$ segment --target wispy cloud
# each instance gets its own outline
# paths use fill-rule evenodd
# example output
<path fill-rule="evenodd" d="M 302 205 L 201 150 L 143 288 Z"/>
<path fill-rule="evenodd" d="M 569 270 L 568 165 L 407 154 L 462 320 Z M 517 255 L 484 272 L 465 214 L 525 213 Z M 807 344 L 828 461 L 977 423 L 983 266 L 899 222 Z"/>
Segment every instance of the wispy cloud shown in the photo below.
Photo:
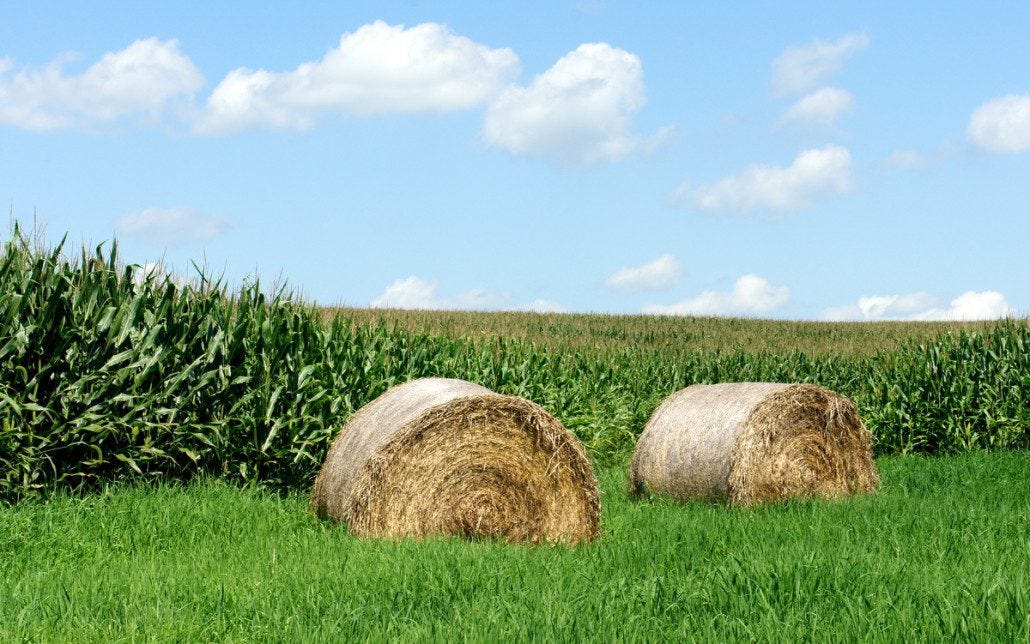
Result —
<path fill-rule="evenodd" d="M 957 149 L 956 145 L 948 141 L 943 141 L 934 151 L 926 152 L 917 149 L 905 148 L 894 149 L 879 165 L 888 168 L 898 170 L 915 171 L 926 170 L 940 165 L 954 155 Z"/>
<path fill-rule="evenodd" d="M 694 187 L 685 182 L 673 194 L 673 202 L 705 212 L 724 212 L 746 214 L 757 211 L 786 212 L 805 209 L 822 199 L 846 193 L 852 188 L 852 165 L 850 152 L 844 147 L 833 145 L 801 152 L 788 167 L 758 164 L 749 166 L 739 173 L 709 184 Z"/>
<path fill-rule="evenodd" d="M 228 221 L 221 217 L 207 215 L 196 209 L 179 207 L 167 208 L 150 207 L 136 211 L 119 218 L 115 223 L 115 231 L 156 245 L 167 246 L 178 246 L 193 243 L 200 243 L 212 240 L 222 235 L 230 229 Z"/>
<path fill-rule="evenodd" d="M 623 267 L 608 277 L 603 284 L 610 289 L 626 293 L 634 293 L 642 291 L 655 291 L 667 289 L 675 285 L 680 280 L 682 273 L 682 264 L 673 254 L 665 254 L 655 259 L 638 267 Z"/>
<path fill-rule="evenodd" d="M 849 58 L 868 47 L 870 40 L 864 32 L 855 32 L 846 35 L 835 41 L 829 42 L 817 39 L 807 44 L 788 47 L 772 62 L 772 85 L 774 93 L 781 95 L 799 93 L 815 86 L 838 72 Z"/>
<path fill-rule="evenodd" d="M 835 124 L 840 117 L 854 111 L 854 99 L 852 94 L 847 90 L 831 87 L 825 87 L 806 95 L 800 99 L 789 108 L 782 118 L 782 122 L 802 125 L 827 127 Z"/>

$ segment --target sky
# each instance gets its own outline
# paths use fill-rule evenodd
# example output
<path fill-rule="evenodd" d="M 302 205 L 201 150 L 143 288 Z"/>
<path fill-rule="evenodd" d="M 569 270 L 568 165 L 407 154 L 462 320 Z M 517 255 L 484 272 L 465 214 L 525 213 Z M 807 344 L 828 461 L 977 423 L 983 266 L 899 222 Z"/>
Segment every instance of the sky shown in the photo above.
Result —
<path fill-rule="evenodd" d="M 0 195 L 14 220 L 43 223 L 49 237 L 96 244 L 115 238 L 127 261 L 188 275 L 194 261 L 231 280 L 282 281 L 322 305 L 700 315 L 839 320 L 996 318 L 1030 310 L 1030 3 L 688 3 L 574 1 L 538 3 L 351 2 L 345 3 L 27 3 L 0 1 Z"/>

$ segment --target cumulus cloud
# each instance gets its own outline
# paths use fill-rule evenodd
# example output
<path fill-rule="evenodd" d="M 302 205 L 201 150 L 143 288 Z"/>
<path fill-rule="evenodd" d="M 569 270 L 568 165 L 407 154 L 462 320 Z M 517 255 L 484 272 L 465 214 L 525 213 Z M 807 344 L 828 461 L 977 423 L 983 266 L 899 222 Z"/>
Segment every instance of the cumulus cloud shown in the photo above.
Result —
<path fill-rule="evenodd" d="M 376 308 L 425 309 L 434 308 L 435 297 L 438 281 L 428 281 L 414 275 L 407 278 L 398 280 L 388 286 L 383 293 L 372 301 L 369 306 Z"/>
<path fill-rule="evenodd" d="M 141 284 L 151 279 L 157 281 L 161 281 L 162 279 L 171 275 L 171 271 L 166 267 L 162 261 L 157 261 L 138 264 L 133 266 L 133 280 L 137 283 Z"/>
<path fill-rule="evenodd" d="M 935 319 L 958 320 L 982 320 L 997 319 L 1015 314 L 1015 310 L 1009 305 L 1002 293 L 995 291 L 985 291 L 979 292 L 967 291 L 950 302 L 950 307 L 942 309 L 934 309 L 921 313 L 917 319 L 931 320 Z"/>
<path fill-rule="evenodd" d="M 504 308 L 510 303 L 510 295 L 492 293 L 483 289 L 475 289 L 450 297 L 443 297 L 436 294 L 440 283 L 436 280 L 427 280 L 414 275 L 398 280 L 391 284 L 369 304 L 374 308 L 454 310 L 494 310 Z"/>
<path fill-rule="evenodd" d="M 518 156 L 545 158 L 567 166 L 579 166 L 591 163 L 621 159 L 639 149 L 653 148 L 669 138 L 673 131 L 669 126 L 649 137 L 633 134 L 630 130 L 631 115 L 641 109 L 645 103 L 643 73 L 640 59 L 633 54 L 605 43 L 591 43 L 582 45 L 557 61 L 554 66 L 536 77 L 528 87 L 514 86 L 508 88 L 489 104 L 481 136 L 486 143 Z"/>
<path fill-rule="evenodd" d="M 996 291 L 968 291 L 952 300 L 948 306 L 939 306 L 939 299 L 925 292 L 919 292 L 897 295 L 862 296 L 856 304 L 828 308 L 823 311 L 820 317 L 826 320 L 989 320 L 1015 315 L 1015 311 L 1007 302 L 1003 294 Z"/>
<path fill-rule="evenodd" d="M 544 299 L 537 299 L 522 307 L 521 310 L 530 311 L 540 313 L 565 313 L 570 310 L 566 307 L 556 302 Z"/>
<path fill-rule="evenodd" d="M 1030 150 L 1030 93 L 1021 95 L 1010 95 L 988 101 L 979 107 L 972 113 L 967 129 L 967 135 L 970 141 L 982 149 L 994 153 L 1016 153 Z"/>
<path fill-rule="evenodd" d="M 778 96 L 802 92 L 816 85 L 839 71 L 848 58 L 865 49 L 869 43 L 869 38 L 864 32 L 854 32 L 832 42 L 826 42 L 818 39 L 808 44 L 788 47 L 772 62 L 772 89 Z"/>
<path fill-rule="evenodd" d="M 0 59 L 0 123 L 31 130 L 83 129 L 102 123 L 108 123 L 124 119 L 156 119 L 178 103 L 186 104 L 203 84 L 203 76 L 191 60 L 181 52 L 177 40 L 149 39 L 136 41 L 121 51 L 107 53 L 78 76 L 66 73 L 66 68 L 76 56 L 64 54 L 41 68 L 24 68 L 14 73 L 13 61 Z"/>
<path fill-rule="evenodd" d="M 827 320 L 862 320 L 901 319 L 915 315 L 922 311 L 928 310 L 937 304 L 937 298 L 925 292 L 915 292 L 901 295 L 883 295 L 863 296 L 854 304 L 825 309 L 820 317 Z"/>
<path fill-rule="evenodd" d="M 834 125 L 841 116 L 854 111 L 854 102 L 853 95 L 846 90 L 832 87 L 825 87 L 806 95 L 800 99 L 788 109 L 783 118 L 783 122 L 813 125 L 826 127 Z"/>
<path fill-rule="evenodd" d="M 788 167 L 758 164 L 747 167 L 741 172 L 711 184 L 694 187 L 687 183 L 682 184 L 673 194 L 673 202 L 683 205 L 689 200 L 696 209 L 707 212 L 732 212 L 744 214 L 756 211 L 768 211 L 783 212 L 801 210 L 809 207 L 819 200 L 848 192 L 852 184 L 852 167 L 850 151 L 843 147 L 832 145 L 801 152 Z"/>
<path fill-rule="evenodd" d="M 682 274 L 682 264 L 673 254 L 665 254 L 639 267 L 623 267 L 607 278 L 603 284 L 610 289 L 626 293 L 663 290 L 675 285 L 680 279 Z"/>
<path fill-rule="evenodd" d="M 215 239 L 229 230 L 229 224 L 224 218 L 207 215 L 195 209 L 178 207 L 170 208 L 151 207 L 139 210 L 126 215 L 116 221 L 115 228 L 118 233 L 128 235 L 156 245 L 169 246 L 177 246 L 192 243 L 201 243 Z"/>
<path fill-rule="evenodd" d="M 273 129 L 308 129 L 319 115 L 333 111 L 362 116 L 403 112 L 445 112 L 471 108 L 482 104 L 518 74 L 520 66 L 518 56 L 509 48 L 494 49 L 454 33 L 445 24 L 423 23 L 410 28 L 377 21 L 342 36 L 338 46 L 325 54 L 321 60 L 303 63 L 292 71 L 278 72 L 240 68 L 229 73 L 214 90 L 196 127 L 202 134 L 226 134 L 254 127 Z"/>
<path fill-rule="evenodd" d="M 144 278 L 151 276 L 161 276 L 169 274 L 171 271 L 166 267 L 162 261 L 158 261 L 154 262 L 148 262 L 139 265 L 139 275 Z"/>
<path fill-rule="evenodd" d="M 787 303 L 791 293 L 787 286 L 775 286 L 766 279 L 753 274 L 746 274 L 737 279 L 731 291 L 727 292 L 715 291 L 705 291 L 694 297 L 677 303 L 666 305 L 655 304 L 642 308 L 643 313 L 663 315 L 747 315 L 769 312 Z"/>

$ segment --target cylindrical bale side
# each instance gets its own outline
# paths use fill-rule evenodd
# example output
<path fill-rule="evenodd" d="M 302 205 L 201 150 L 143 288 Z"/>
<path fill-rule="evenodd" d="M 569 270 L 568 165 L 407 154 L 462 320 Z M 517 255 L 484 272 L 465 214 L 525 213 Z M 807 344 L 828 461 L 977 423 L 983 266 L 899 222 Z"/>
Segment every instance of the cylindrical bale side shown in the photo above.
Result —
<path fill-rule="evenodd" d="M 875 490 L 880 482 L 872 461 L 870 436 L 851 401 L 823 388 L 811 385 L 775 383 L 725 383 L 713 385 L 694 385 L 673 394 L 652 415 L 638 441 L 630 468 L 631 491 L 636 495 L 648 493 L 684 500 L 696 498 L 745 503 L 772 501 L 798 496 L 834 496 Z"/>
<path fill-rule="evenodd" d="M 357 535 L 384 537 L 421 536 L 435 534 L 498 538 L 513 541 L 575 541 L 594 538 L 598 535 L 600 506 L 597 481 L 580 442 L 556 419 L 534 403 L 515 397 L 498 395 L 481 386 L 460 380 L 427 378 L 396 386 L 358 411 L 337 437 L 315 482 L 311 504 L 314 513 L 343 522 Z"/>

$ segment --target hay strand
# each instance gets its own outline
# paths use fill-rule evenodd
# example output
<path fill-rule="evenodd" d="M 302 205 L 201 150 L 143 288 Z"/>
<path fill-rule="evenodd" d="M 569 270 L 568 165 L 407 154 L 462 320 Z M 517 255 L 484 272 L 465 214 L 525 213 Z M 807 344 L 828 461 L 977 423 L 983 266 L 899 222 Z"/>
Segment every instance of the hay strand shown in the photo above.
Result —
<path fill-rule="evenodd" d="M 314 484 L 311 507 L 317 515 L 346 523 L 355 535 L 395 538 L 436 534 L 495 538 L 511 541 L 546 542 L 590 540 L 598 536 L 600 507 L 597 481 L 580 442 L 560 422 L 537 405 L 521 398 L 500 395 L 476 384 L 454 379 L 426 378 L 395 386 L 357 412 L 336 438 Z"/>
<path fill-rule="evenodd" d="M 651 493 L 682 500 L 698 498 L 745 504 L 780 500 L 796 496 L 833 497 L 876 490 L 880 482 L 872 460 L 870 436 L 851 401 L 831 391 L 814 385 L 773 383 L 726 383 L 713 385 L 694 385 L 669 396 L 652 415 L 637 443 L 629 473 L 631 492 L 635 495 Z"/>

